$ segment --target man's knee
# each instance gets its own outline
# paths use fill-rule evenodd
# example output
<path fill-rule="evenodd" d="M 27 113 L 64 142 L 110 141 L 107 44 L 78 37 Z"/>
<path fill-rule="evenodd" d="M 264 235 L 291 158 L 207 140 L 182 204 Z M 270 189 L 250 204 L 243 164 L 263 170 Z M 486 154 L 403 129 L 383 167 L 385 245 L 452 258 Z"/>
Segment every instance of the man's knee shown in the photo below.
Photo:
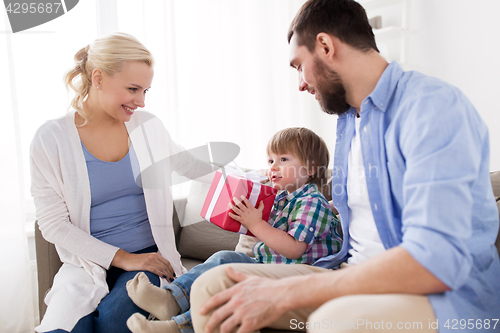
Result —
<path fill-rule="evenodd" d="M 330 301 L 326 303 L 312 313 L 308 320 L 309 327 L 308 332 L 312 333 L 343 332 L 364 332 L 394 330 L 403 331 L 437 332 L 427 324 L 435 320 L 433 311 L 426 296 L 391 294 L 386 295 L 354 295 L 341 297 Z"/>
<path fill-rule="evenodd" d="M 211 269 L 199 276 L 194 282 L 191 288 L 191 299 L 195 298 L 199 299 L 201 297 L 210 297 L 215 294 L 230 287 L 232 285 L 229 280 L 226 273 L 227 265 L 223 266 L 218 266 Z"/>
<path fill-rule="evenodd" d="M 350 318 L 348 314 L 344 313 L 346 306 L 352 306 L 351 302 L 347 299 L 342 297 L 330 301 L 324 304 L 311 314 L 307 321 L 307 331 L 312 333 L 327 332 L 334 332 L 355 331 L 350 325 L 353 318 Z"/>
<path fill-rule="evenodd" d="M 190 300 L 192 321 L 195 332 L 202 332 L 209 318 L 210 314 L 202 317 L 199 313 L 201 306 L 206 302 L 214 295 L 230 287 L 234 283 L 226 274 L 227 265 L 215 267 L 207 271 L 198 277 L 194 282 L 191 288 Z"/>

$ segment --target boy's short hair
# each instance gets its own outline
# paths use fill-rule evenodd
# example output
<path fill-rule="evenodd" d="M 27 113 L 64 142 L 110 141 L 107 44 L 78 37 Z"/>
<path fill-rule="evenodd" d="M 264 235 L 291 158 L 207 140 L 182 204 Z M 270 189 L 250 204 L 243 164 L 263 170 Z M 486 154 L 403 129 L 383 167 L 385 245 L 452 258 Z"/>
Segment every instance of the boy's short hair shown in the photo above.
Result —
<path fill-rule="evenodd" d="M 320 190 L 327 184 L 327 171 L 329 163 L 329 152 L 324 140 L 312 131 L 306 128 L 295 127 L 284 129 L 276 133 L 269 141 L 266 150 L 268 156 L 270 153 L 279 154 L 292 154 L 299 158 L 303 166 L 314 173 L 309 177 L 308 182 L 315 182 Z"/>

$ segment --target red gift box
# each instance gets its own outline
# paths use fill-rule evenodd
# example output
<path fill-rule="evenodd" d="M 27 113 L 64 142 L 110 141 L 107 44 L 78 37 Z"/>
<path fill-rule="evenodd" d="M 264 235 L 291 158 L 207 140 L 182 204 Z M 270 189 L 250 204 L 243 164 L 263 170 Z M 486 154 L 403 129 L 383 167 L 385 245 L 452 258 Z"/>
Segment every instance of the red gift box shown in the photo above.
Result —
<path fill-rule="evenodd" d="M 226 230 L 242 234 L 253 236 L 253 234 L 239 222 L 229 217 L 228 213 L 232 211 L 228 206 L 234 197 L 240 199 L 243 194 L 252 204 L 256 208 L 261 201 L 265 204 L 262 216 L 263 221 L 268 221 L 277 191 L 272 187 L 261 184 L 239 176 L 231 175 L 224 176 L 221 171 L 217 171 L 211 185 L 206 198 L 200 215 L 207 220 Z"/>

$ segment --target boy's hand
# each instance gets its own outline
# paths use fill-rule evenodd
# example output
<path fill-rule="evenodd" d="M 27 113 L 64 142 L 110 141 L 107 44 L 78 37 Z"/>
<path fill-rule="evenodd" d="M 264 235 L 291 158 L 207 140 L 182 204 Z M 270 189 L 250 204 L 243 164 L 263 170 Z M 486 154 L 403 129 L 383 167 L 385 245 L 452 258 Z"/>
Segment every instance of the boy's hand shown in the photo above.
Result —
<path fill-rule="evenodd" d="M 240 223 L 249 230 L 262 221 L 262 214 L 264 207 L 262 200 L 259 204 L 258 208 L 254 208 L 249 200 L 245 196 L 241 196 L 241 201 L 236 198 L 233 198 L 234 205 L 232 202 L 229 206 L 234 213 L 229 212 L 229 216 Z"/>

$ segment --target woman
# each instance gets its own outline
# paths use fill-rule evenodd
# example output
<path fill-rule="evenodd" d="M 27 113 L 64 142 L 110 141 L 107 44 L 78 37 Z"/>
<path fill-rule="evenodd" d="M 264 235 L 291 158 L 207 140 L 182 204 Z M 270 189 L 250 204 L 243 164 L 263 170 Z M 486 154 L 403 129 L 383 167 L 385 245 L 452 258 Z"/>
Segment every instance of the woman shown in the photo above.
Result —
<path fill-rule="evenodd" d="M 174 143 L 160 121 L 150 113 L 135 110 L 144 106 L 146 93 L 153 79 L 153 59 L 149 51 L 133 36 L 117 32 L 98 39 L 75 54 L 76 66 L 65 77 L 66 85 L 77 93 L 71 104 L 75 111 L 69 112 L 65 117 L 47 122 L 36 133 L 31 148 L 32 194 L 35 200 L 37 221 L 44 238 L 55 245 L 63 265 L 55 277 L 52 288 L 45 298 L 48 308 L 37 332 L 127 332 L 126 318 L 140 310 L 128 297 L 125 287 L 126 282 L 142 270 L 157 285 L 164 284 L 185 272 L 176 249 L 172 221 L 173 203 L 169 189 L 170 171 L 174 170 L 190 178 L 195 178 L 212 170 L 208 164 L 195 160 L 188 154 L 177 154 L 182 149 Z M 178 156 L 176 160 L 170 159 L 172 155 Z"/>

